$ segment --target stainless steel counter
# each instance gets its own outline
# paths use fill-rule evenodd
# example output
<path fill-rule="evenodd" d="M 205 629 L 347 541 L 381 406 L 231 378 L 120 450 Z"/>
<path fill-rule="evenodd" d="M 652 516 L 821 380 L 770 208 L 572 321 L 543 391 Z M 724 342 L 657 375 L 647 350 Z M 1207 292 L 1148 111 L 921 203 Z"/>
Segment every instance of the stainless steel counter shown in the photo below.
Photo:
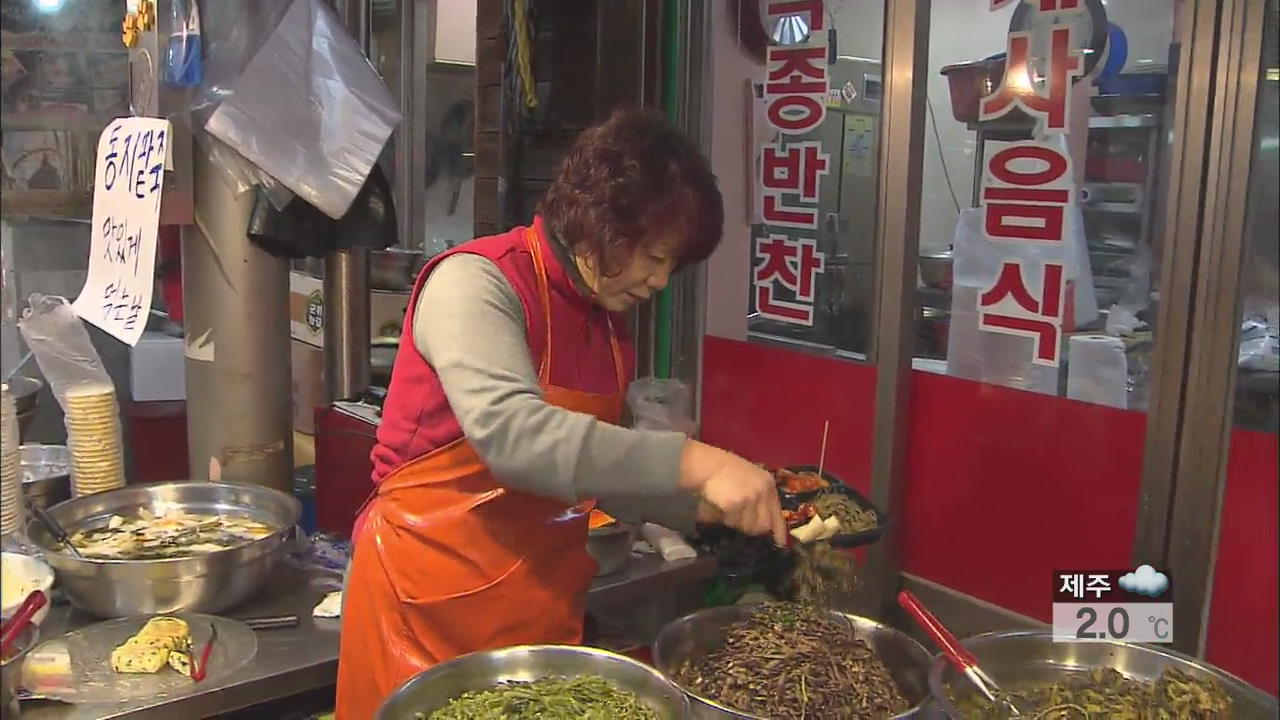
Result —
<path fill-rule="evenodd" d="M 240 619 L 293 614 L 298 615 L 301 623 L 295 628 L 259 631 L 257 656 L 244 667 L 225 677 L 216 677 L 193 687 L 190 693 L 158 699 L 140 699 L 112 705 L 96 704 L 74 705 L 33 700 L 22 704 L 22 717 L 31 720 L 82 720 L 199 718 L 240 709 L 330 686 L 335 683 L 339 641 L 339 620 L 312 619 L 312 609 L 332 586 L 333 575 L 309 573 L 290 567 L 278 573 L 259 598 L 225 615 Z M 666 564 L 653 555 L 635 558 L 624 571 L 597 580 L 589 593 L 588 606 L 614 606 L 629 600 L 643 601 L 654 593 L 687 586 L 709 578 L 715 571 L 715 559 L 706 557 Z M 56 606 L 42 627 L 43 640 L 97 621 L 65 606 Z"/>

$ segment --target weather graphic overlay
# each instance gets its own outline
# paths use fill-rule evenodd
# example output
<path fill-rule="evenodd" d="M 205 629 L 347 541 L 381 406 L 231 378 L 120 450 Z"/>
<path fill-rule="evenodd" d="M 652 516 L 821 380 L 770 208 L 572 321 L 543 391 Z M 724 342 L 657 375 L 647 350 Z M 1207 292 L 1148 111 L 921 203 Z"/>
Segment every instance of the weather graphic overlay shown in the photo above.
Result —
<path fill-rule="evenodd" d="M 1172 611 L 1172 584 L 1168 574 L 1145 564 L 1131 570 L 1055 570 L 1053 574 L 1053 600 L 1052 611 L 1054 640 L 1060 642 L 1101 642 L 1117 640 L 1148 643 L 1171 643 L 1173 638 Z"/>

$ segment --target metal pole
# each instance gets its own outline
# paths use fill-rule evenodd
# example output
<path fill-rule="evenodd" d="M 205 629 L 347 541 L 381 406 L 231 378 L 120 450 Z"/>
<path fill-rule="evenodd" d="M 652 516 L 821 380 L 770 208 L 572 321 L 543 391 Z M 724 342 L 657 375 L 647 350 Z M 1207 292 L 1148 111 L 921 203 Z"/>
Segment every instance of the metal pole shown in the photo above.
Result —
<path fill-rule="evenodd" d="M 365 248 L 332 252 L 325 260 L 324 293 L 324 340 L 326 393 L 328 402 L 357 399 L 368 389 L 370 377 L 370 308 L 369 253 Z"/>
<path fill-rule="evenodd" d="M 910 399 L 910 373 L 915 341 L 916 284 L 924 138 L 931 0 L 893 0 L 885 5 L 884 100 L 882 107 L 879 171 L 881 189 L 877 204 L 877 317 L 875 350 L 876 378 L 871 491 L 872 502 L 892 516 L 900 516 L 905 503 L 904 482 L 907 456 L 906 441 Z M 902 537 L 892 526 L 881 541 L 869 551 L 864 590 L 870 616 L 883 618 L 895 608 L 894 598 L 901 583 Z"/>
<path fill-rule="evenodd" d="M 252 193 L 235 194 L 207 155 L 194 156 L 195 225 L 183 227 L 182 259 L 186 338 L 186 380 L 190 478 L 253 483 L 287 491 L 290 486 L 292 462 L 291 383 L 288 263 L 252 245 L 245 232 L 253 201 Z"/>

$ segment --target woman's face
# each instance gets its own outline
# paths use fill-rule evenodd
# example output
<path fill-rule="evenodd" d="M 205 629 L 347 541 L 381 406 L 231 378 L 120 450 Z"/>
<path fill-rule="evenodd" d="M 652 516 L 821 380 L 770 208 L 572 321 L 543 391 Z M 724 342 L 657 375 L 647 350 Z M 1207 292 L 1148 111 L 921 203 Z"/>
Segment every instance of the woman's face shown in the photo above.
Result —
<path fill-rule="evenodd" d="M 579 262 L 584 280 L 594 293 L 596 303 L 611 312 L 623 312 L 648 299 L 667 285 L 676 263 L 675 243 L 666 239 L 637 247 L 620 271 L 613 274 L 600 274 L 592 262 Z"/>

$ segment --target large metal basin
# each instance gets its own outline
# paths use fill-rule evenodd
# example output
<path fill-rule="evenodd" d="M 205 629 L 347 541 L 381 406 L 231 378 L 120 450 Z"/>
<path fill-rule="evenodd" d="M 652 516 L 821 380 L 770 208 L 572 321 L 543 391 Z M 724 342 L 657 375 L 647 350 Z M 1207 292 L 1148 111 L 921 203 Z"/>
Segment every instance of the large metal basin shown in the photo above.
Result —
<path fill-rule="evenodd" d="M 1010 691 L 1027 684 L 1053 682 L 1071 673 L 1085 673 L 1097 668 L 1112 668 L 1134 679 L 1155 682 L 1165 668 L 1173 667 L 1199 678 L 1214 678 L 1233 699 L 1231 720 L 1274 719 L 1280 711 L 1275 698 L 1233 676 L 1194 658 L 1158 647 L 1113 641 L 1084 643 L 1054 642 L 1051 633 L 1040 631 L 986 633 L 966 639 L 962 644 L 973 652 L 982 668 L 998 683 Z M 953 718 L 961 718 L 951 698 L 951 693 L 961 700 L 976 690 L 940 655 L 934 660 L 929 677 L 931 691 L 939 707 Z"/>
<path fill-rule="evenodd" d="M 854 626 L 858 636 L 866 641 L 885 665 L 904 696 L 913 706 L 895 718 L 915 717 L 929 700 L 928 673 L 932 655 L 918 642 L 901 632 L 869 619 L 830 610 L 831 615 L 848 621 Z M 654 646 L 653 654 L 656 668 L 669 678 L 673 677 L 674 669 L 687 658 L 700 656 L 723 646 L 725 629 L 728 625 L 747 618 L 757 609 L 757 605 L 738 605 L 701 610 L 671 622 L 660 631 Z M 732 709 L 713 700 L 686 690 L 689 695 L 694 718 L 726 718 L 756 720 L 768 720 Z"/>
<path fill-rule="evenodd" d="M 376 716 L 377 720 L 414 720 L 421 712 L 425 717 L 465 692 L 490 688 L 504 681 L 532 681 L 548 676 L 574 677 L 588 674 L 601 676 L 634 693 L 667 720 L 681 720 L 689 717 L 689 704 L 682 691 L 653 669 L 627 657 L 603 650 L 573 646 L 537 645 L 515 647 L 472 653 L 438 665 L 418 675 L 404 684 L 383 703 Z"/>
<path fill-rule="evenodd" d="M 57 545 L 40 523 L 28 521 L 28 537 L 46 553 L 46 560 L 55 570 L 60 587 L 75 606 L 98 617 L 117 617 L 185 611 L 216 614 L 249 598 L 263 586 L 286 551 L 286 543 L 298 521 L 301 507 L 294 497 L 267 487 L 228 483 L 180 482 L 132 486 L 73 499 L 49 508 L 49 514 L 69 531 L 105 524 L 112 515 L 134 516 L 143 507 L 159 515 L 177 506 L 189 512 L 213 512 L 251 517 L 279 529 L 270 535 L 246 545 L 187 558 L 148 560 L 79 559 Z"/>

